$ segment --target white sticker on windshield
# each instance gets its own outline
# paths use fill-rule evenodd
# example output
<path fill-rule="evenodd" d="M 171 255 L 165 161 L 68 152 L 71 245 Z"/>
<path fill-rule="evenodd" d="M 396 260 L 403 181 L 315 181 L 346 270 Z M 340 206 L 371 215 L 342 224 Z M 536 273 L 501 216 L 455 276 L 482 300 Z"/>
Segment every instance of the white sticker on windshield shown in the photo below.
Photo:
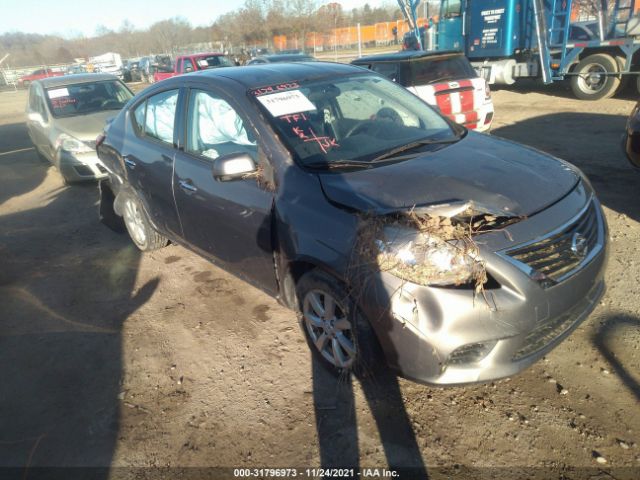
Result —
<path fill-rule="evenodd" d="M 59 89 L 48 90 L 48 95 L 50 99 L 53 99 L 70 96 L 67 88 L 61 88 Z"/>
<path fill-rule="evenodd" d="M 200 59 L 202 60 L 198 60 L 198 62 L 199 66 L 204 67 L 208 67 L 209 65 L 207 60 L 205 59 Z"/>
<path fill-rule="evenodd" d="M 316 108 L 300 90 L 290 90 L 292 91 L 281 92 L 260 96 L 256 99 L 261 102 L 274 117 L 276 117 L 301 112 L 316 110 Z"/>

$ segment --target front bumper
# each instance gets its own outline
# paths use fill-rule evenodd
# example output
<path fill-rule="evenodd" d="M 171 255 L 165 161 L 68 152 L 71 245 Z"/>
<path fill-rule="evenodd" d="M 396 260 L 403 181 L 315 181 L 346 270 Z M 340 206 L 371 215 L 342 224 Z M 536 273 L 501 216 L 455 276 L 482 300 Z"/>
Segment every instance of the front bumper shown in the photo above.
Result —
<path fill-rule="evenodd" d="M 77 154 L 69 152 L 63 150 L 59 150 L 56 155 L 56 164 L 63 177 L 68 181 L 72 181 L 99 180 L 108 176 L 108 172 L 98 157 L 96 152 L 81 153 Z"/>
<path fill-rule="evenodd" d="M 500 286 L 486 291 L 486 296 L 475 294 L 474 289 L 426 287 L 403 281 L 386 272 L 380 273 L 367 290 L 361 307 L 374 328 L 384 351 L 389 365 L 404 377 L 427 384 L 454 385 L 489 381 L 513 375 L 531 365 L 561 342 L 593 311 L 605 291 L 604 272 L 607 261 L 606 225 L 600 206 L 595 199 L 599 229 L 600 250 L 587 263 L 556 285 L 544 287 L 515 263 L 496 253 L 524 242 L 527 238 L 538 237 L 530 232 L 549 232 L 562 223 L 556 220 L 570 218 L 584 206 L 588 197 L 584 188 L 578 188 L 572 194 L 548 209 L 508 228 L 513 242 L 502 232 L 492 232 L 482 236 L 481 254 L 486 263 L 488 273 Z"/>

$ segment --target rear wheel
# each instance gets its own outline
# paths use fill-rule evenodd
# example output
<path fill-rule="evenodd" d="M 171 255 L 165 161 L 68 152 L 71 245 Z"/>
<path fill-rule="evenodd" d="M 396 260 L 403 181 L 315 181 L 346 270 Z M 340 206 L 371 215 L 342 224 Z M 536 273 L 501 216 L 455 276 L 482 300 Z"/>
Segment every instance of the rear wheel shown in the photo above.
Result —
<path fill-rule="evenodd" d="M 578 98 L 584 100 L 597 100 L 612 97 L 616 92 L 620 84 L 620 77 L 611 74 L 619 72 L 619 66 L 617 61 L 611 56 L 607 54 L 596 54 L 586 57 L 580 61 L 572 73 L 576 74 L 571 77 L 571 85 L 574 95 Z"/>
<path fill-rule="evenodd" d="M 320 270 L 316 269 L 305 274 L 298 282 L 297 293 L 300 309 L 302 327 L 306 334 L 310 347 L 319 358 L 336 373 L 343 372 L 354 372 L 359 375 L 366 374 L 375 370 L 383 355 L 371 326 L 361 313 L 340 281 Z"/>
<path fill-rule="evenodd" d="M 156 232 L 151 225 L 143 208 L 139 200 L 132 195 L 128 195 L 124 202 L 123 214 L 125 226 L 134 244 L 142 251 L 149 251 L 161 248 L 168 244 L 167 238 Z"/>

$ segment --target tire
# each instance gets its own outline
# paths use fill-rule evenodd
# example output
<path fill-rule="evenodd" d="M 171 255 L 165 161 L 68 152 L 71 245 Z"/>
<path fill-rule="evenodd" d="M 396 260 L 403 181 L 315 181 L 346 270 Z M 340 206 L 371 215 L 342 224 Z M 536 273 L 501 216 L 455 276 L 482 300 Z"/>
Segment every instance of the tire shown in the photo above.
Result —
<path fill-rule="evenodd" d="M 574 94 L 578 99 L 587 100 L 598 100 L 612 97 L 616 92 L 620 84 L 620 80 L 619 76 L 613 75 L 601 75 L 607 72 L 619 72 L 619 65 L 615 58 L 607 54 L 593 54 L 581 60 L 573 71 L 574 74 L 571 78 L 571 87 Z"/>
<path fill-rule="evenodd" d="M 22 83 L 22 87 L 26 89 L 28 89 L 31 83 L 31 82 L 27 80 L 23 82 Z"/>
<path fill-rule="evenodd" d="M 165 247 L 168 243 L 167 238 L 158 233 L 151 225 L 146 213 L 143 208 L 141 203 L 133 194 L 127 195 L 123 203 L 123 217 L 126 228 L 133 243 L 142 251 L 150 251 Z"/>
<path fill-rule="evenodd" d="M 310 347 L 323 364 L 336 374 L 352 372 L 359 376 L 367 376 L 375 371 L 383 358 L 383 354 L 372 328 L 360 311 L 342 283 L 332 276 L 318 269 L 305 273 L 298 282 L 296 289 L 299 307 L 300 322 Z M 333 303 L 333 308 L 329 307 L 330 314 L 326 308 Z"/>

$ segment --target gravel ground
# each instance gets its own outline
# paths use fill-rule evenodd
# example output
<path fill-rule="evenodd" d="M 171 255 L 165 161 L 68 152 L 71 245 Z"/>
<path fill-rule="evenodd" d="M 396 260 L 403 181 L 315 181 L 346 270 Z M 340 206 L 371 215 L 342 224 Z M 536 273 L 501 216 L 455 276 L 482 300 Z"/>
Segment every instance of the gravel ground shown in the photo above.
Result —
<path fill-rule="evenodd" d="M 525 143 L 575 163 L 587 173 L 603 202 L 610 229 L 611 257 L 607 275 L 608 292 L 594 314 L 551 354 L 521 374 L 493 384 L 443 389 L 414 384 L 382 371 L 378 378 L 359 381 L 332 377 L 311 355 L 293 314 L 266 295 L 180 247 L 173 246 L 148 254 L 140 254 L 124 235 L 115 234 L 97 222 L 97 188 L 93 184 L 64 187 L 57 171 L 40 161 L 31 148 L 24 124 L 25 92 L 0 93 L 0 363 L 4 366 L 0 394 L 0 463 L 18 478 L 34 478 L 40 466 L 82 466 L 113 467 L 94 471 L 95 478 L 177 478 L 176 470 L 116 468 L 122 467 L 291 467 L 348 466 L 405 468 L 402 478 L 640 478 L 640 267 L 635 252 L 640 239 L 640 174 L 629 167 L 619 149 L 620 135 L 633 102 L 631 97 L 588 103 L 572 99 L 562 88 L 540 89 L 495 90 L 496 116 L 492 134 Z M 230 471 L 189 469 L 192 478 L 233 476 Z"/>

